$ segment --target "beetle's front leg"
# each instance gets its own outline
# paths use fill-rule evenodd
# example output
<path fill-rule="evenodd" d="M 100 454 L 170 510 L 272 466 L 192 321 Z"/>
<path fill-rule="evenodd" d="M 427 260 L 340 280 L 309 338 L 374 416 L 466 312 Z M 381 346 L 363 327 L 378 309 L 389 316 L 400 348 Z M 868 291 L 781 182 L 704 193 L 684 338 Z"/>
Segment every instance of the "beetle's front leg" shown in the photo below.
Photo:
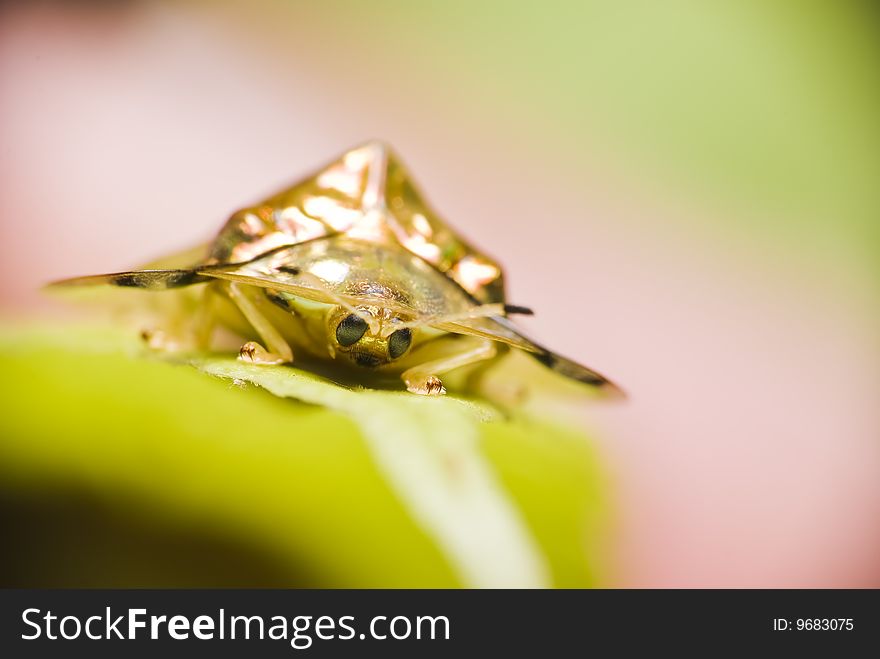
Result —
<path fill-rule="evenodd" d="M 206 351 L 210 349 L 212 334 L 217 321 L 215 304 L 218 289 L 222 294 L 222 288 L 217 288 L 217 284 L 209 283 L 204 288 L 191 325 L 177 326 L 169 329 L 159 329 L 152 327 L 146 327 L 140 330 L 140 336 L 148 348 L 160 352 L 173 353 L 194 350 Z"/>
<path fill-rule="evenodd" d="M 248 287 L 233 283 L 229 283 L 226 288 L 228 295 L 260 337 L 265 343 L 268 350 L 258 343 L 249 341 L 242 346 L 239 353 L 239 360 L 257 364 L 272 364 L 289 363 L 293 361 L 293 354 L 291 348 L 278 331 L 264 315 L 259 311 Z"/>
<path fill-rule="evenodd" d="M 472 337 L 457 337 L 456 341 L 450 343 L 450 353 L 446 356 L 413 366 L 402 373 L 401 378 L 410 392 L 423 395 L 444 395 L 446 391 L 438 375 L 463 366 L 493 358 L 496 354 L 496 348 L 494 342 L 490 340 Z"/>

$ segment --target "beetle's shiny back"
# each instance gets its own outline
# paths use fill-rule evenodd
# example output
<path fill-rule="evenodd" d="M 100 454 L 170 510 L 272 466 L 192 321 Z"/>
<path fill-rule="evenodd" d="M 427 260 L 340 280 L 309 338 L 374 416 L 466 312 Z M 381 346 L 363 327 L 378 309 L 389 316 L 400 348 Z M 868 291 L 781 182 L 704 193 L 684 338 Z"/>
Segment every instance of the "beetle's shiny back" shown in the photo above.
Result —
<path fill-rule="evenodd" d="M 465 291 L 421 259 L 402 249 L 386 249 L 376 244 L 341 236 L 337 236 L 327 239 L 301 244 L 280 251 L 242 267 L 239 272 L 247 274 L 252 272 L 276 281 L 308 284 L 297 272 L 307 273 L 320 281 L 319 285 L 336 295 L 357 298 L 361 303 L 402 308 L 422 317 L 433 317 L 463 312 L 472 307 L 473 303 Z"/>
<path fill-rule="evenodd" d="M 255 205 L 238 211 L 229 219 L 212 244 L 209 263 L 243 262 L 269 250 L 285 245 L 293 245 L 337 233 L 345 233 L 376 244 L 394 244 L 414 254 L 454 281 L 480 303 L 504 302 L 503 273 L 498 263 L 469 244 L 442 221 L 427 205 L 400 161 L 384 143 L 371 142 L 350 151 L 311 177 Z"/>

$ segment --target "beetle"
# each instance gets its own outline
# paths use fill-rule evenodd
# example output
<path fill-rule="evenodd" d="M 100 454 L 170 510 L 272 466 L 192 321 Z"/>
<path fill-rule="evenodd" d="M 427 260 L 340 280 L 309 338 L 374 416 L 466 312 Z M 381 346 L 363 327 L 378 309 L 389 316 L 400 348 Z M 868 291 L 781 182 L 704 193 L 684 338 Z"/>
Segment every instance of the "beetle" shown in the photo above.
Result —
<path fill-rule="evenodd" d="M 509 347 L 524 351 L 550 369 L 570 379 L 619 393 L 619 389 L 602 375 L 548 349 L 522 334 L 508 316 L 532 313 L 528 308 L 507 304 L 501 265 L 458 235 L 429 208 L 391 147 L 375 140 L 354 148 L 311 176 L 257 204 L 234 212 L 207 248 L 205 259 L 183 269 L 149 269 L 73 278 L 54 283 L 59 286 L 105 284 L 158 291 L 206 283 L 197 333 L 201 347 L 207 347 L 213 326 L 218 322 L 260 339 L 242 344 L 239 359 L 257 364 L 292 363 L 295 354 L 344 362 L 354 367 L 399 375 L 409 392 L 436 396 L 447 392 L 439 376 L 454 369 L 491 360 Z"/>

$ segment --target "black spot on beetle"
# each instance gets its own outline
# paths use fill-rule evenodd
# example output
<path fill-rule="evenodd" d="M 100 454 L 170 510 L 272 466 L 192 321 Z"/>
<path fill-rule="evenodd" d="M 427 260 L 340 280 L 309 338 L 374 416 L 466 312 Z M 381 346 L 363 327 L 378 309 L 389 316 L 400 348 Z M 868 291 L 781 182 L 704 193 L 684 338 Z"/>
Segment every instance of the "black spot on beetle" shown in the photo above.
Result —
<path fill-rule="evenodd" d="M 131 287 L 161 290 L 186 286 L 201 281 L 205 278 L 195 270 L 170 270 L 157 272 L 151 271 L 124 273 L 115 276 L 112 280 L 113 284 L 122 287 Z"/>
<path fill-rule="evenodd" d="M 391 334 L 388 340 L 388 349 L 389 355 L 392 359 L 396 359 L 400 357 L 409 349 L 412 339 L 412 332 L 409 328 L 405 328 L 396 331 Z"/>
<path fill-rule="evenodd" d="M 358 342 L 364 335 L 368 328 L 367 322 L 362 318 L 354 314 L 350 314 L 342 319 L 336 329 L 336 338 L 338 343 L 342 346 L 351 346 Z"/>
<path fill-rule="evenodd" d="M 134 274 L 122 274 L 124 275 L 119 275 L 113 278 L 113 284 L 122 287 L 139 287 L 140 285 L 137 278 Z"/>
<path fill-rule="evenodd" d="M 166 287 L 171 288 L 189 285 L 200 279 L 200 276 L 196 270 L 180 270 L 168 276 L 164 281 Z"/>
<path fill-rule="evenodd" d="M 365 353 L 358 353 L 355 357 L 355 362 L 360 366 L 368 368 L 373 368 L 378 366 L 381 362 L 380 358 L 371 354 Z"/>
<path fill-rule="evenodd" d="M 274 304 L 283 309 L 288 310 L 290 309 L 290 304 L 288 300 L 284 297 L 277 293 L 273 292 L 267 292 L 267 296 L 270 301 Z"/>

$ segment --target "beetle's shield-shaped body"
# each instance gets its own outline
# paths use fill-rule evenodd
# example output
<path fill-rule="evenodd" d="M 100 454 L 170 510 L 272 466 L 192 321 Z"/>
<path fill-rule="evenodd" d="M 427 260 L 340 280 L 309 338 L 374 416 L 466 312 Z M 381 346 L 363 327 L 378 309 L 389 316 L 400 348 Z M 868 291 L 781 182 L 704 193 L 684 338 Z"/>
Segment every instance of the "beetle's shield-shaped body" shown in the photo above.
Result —
<path fill-rule="evenodd" d="M 355 305 L 379 306 L 401 314 L 398 320 L 408 327 L 428 327 L 448 333 L 469 335 L 522 349 L 549 368 L 569 378 L 615 391 L 615 386 L 599 374 L 544 347 L 522 334 L 506 316 L 510 313 L 525 313 L 524 308 L 506 304 L 502 271 L 498 263 L 466 242 L 429 208 L 398 159 L 384 143 L 370 142 L 349 152 L 305 180 L 253 206 L 234 212 L 210 246 L 207 259 L 186 269 L 150 269 L 68 279 L 60 285 L 109 284 L 153 290 L 162 290 L 219 280 L 264 290 L 270 295 L 282 293 L 303 299 L 337 305 L 359 314 Z"/>
<path fill-rule="evenodd" d="M 245 262 L 272 249 L 285 245 L 293 245 L 336 234 L 382 245 L 402 246 L 453 280 L 478 303 L 504 302 L 503 274 L 498 263 L 476 249 L 457 234 L 430 209 L 400 161 L 387 145 L 379 142 L 370 142 L 347 153 L 312 176 L 256 205 L 238 211 L 229 219 L 212 246 L 209 263 Z"/>

